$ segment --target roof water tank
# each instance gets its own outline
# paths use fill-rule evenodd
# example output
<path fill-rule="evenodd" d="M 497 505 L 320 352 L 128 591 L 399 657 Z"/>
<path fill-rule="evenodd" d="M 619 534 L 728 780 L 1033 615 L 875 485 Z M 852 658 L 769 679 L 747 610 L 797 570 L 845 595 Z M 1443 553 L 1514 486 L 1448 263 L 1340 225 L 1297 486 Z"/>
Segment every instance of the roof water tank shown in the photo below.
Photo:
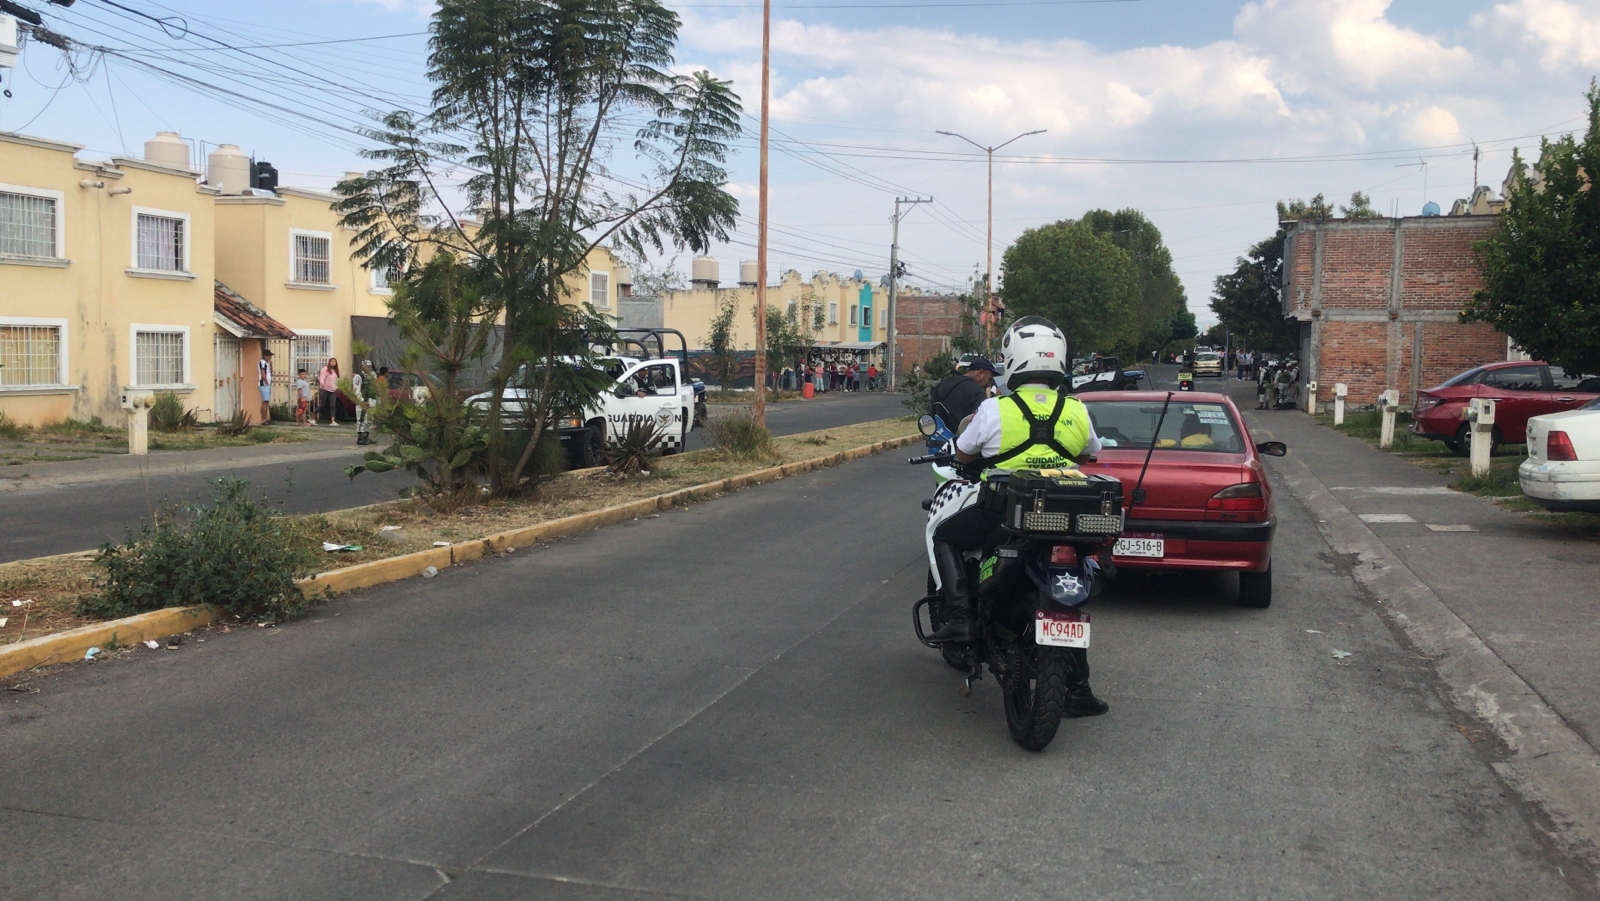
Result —
<path fill-rule="evenodd" d="M 156 132 L 155 137 L 144 142 L 144 153 L 146 161 L 185 170 L 190 168 L 189 146 L 177 133 L 166 131 Z"/>
<path fill-rule="evenodd" d="M 759 271 L 757 261 L 742 261 L 740 264 L 739 284 L 745 286 L 755 286 L 759 280 Z"/>
<path fill-rule="evenodd" d="M 216 188 L 223 194 L 238 195 L 251 187 L 252 166 L 250 158 L 241 152 L 237 145 L 223 144 L 208 156 L 207 183 Z"/>
<path fill-rule="evenodd" d="M 1441 208 L 1437 203 L 1430 201 L 1423 206 L 1421 215 L 1425 217 L 1437 216 L 1441 216 Z"/>
<path fill-rule="evenodd" d="M 618 285 L 633 285 L 633 273 L 631 267 L 624 263 L 619 262 L 614 265 L 613 275 Z"/>
<path fill-rule="evenodd" d="M 714 258 L 709 256 L 698 256 L 693 259 L 691 269 L 691 283 L 704 283 L 714 287 L 720 282 L 718 261 Z"/>

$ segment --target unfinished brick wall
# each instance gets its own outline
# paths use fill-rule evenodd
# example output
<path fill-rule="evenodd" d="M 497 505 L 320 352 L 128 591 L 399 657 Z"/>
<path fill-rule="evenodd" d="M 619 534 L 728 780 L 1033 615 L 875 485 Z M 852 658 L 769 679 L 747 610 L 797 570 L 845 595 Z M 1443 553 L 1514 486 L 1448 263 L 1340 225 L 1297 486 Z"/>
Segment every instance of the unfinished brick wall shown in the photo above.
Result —
<path fill-rule="evenodd" d="M 1314 221 L 1299 224 L 1291 233 L 1293 248 L 1285 276 L 1285 316 L 1312 324 L 1311 352 L 1304 364 L 1305 378 L 1318 381 L 1318 403 L 1331 403 L 1336 382 L 1348 385 L 1350 404 L 1369 405 L 1386 389 L 1399 389 L 1403 406 L 1413 403 L 1416 390 L 1430 388 L 1469 368 L 1506 358 L 1506 339 L 1487 325 L 1459 323 L 1457 315 L 1483 281 L 1472 247 L 1499 226 L 1496 216 Z"/>
<path fill-rule="evenodd" d="M 962 323 L 962 305 L 959 297 L 951 295 L 902 295 L 896 298 L 896 329 L 900 371 L 906 372 L 949 349 L 951 338 L 959 333 Z"/>

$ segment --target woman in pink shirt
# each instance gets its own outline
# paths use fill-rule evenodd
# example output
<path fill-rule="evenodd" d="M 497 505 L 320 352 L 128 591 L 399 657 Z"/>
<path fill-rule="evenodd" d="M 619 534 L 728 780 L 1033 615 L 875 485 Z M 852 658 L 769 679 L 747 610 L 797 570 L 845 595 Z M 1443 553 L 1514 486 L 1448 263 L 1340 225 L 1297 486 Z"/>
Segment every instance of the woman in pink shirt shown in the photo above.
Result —
<path fill-rule="evenodd" d="M 320 422 L 323 415 L 327 416 L 330 424 L 337 423 L 337 406 L 336 399 L 338 387 L 337 383 L 340 377 L 339 365 L 336 358 L 329 358 L 326 364 L 319 370 L 317 378 L 319 387 L 318 394 L 318 421 Z"/>

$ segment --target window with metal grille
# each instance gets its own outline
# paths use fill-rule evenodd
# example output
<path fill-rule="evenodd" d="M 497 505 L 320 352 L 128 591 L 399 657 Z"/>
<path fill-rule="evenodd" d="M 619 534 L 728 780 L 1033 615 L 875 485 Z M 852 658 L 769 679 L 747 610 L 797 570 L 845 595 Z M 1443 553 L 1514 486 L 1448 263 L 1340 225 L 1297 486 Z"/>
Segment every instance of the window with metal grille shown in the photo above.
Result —
<path fill-rule="evenodd" d="M 838 324 L 838 305 L 835 301 L 828 304 L 828 324 Z"/>
<path fill-rule="evenodd" d="M 590 277 L 591 283 L 591 292 L 590 303 L 595 306 L 609 306 L 610 293 L 609 288 L 609 273 L 593 272 Z"/>
<path fill-rule="evenodd" d="M 858 305 L 850 305 L 849 310 L 849 324 L 853 326 L 858 325 Z"/>
<path fill-rule="evenodd" d="M 302 335 L 293 338 L 293 371 L 291 377 L 301 369 L 306 370 L 308 379 L 315 386 L 316 375 L 332 354 L 331 347 L 331 336 Z"/>
<path fill-rule="evenodd" d="M 393 288 L 389 268 L 385 266 L 376 266 L 370 270 L 370 289 L 375 292 L 392 292 Z"/>
<path fill-rule="evenodd" d="M 139 268 L 168 271 L 184 271 L 184 223 L 183 219 L 140 213 L 137 217 L 137 257 L 135 265 Z"/>
<path fill-rule="evenodd" d="M 315 284 L 330 284 L 330 238 L 305 234 L 295 234 L 293 243 L 294 253 L 293 267 L 294 281 Z"/>
<path fill-rule="evenodd" d="M 181 331 L 138 331 L 135 335 L 135 385 L 178 385 L 184 383 L 185 337 Z"/>
<path fill-rule="evenodd" d="M 54 326 L 25 326 L 0 324 L 0 387 L 18 387 L 55 385 L 61 383 L 61 328 Z"/>
<path fill-rule="evenodd" d="M 6 192 L 0 192 L 0 253 L 27 256 L 57 258 L 57 205 L 53 198 Z"/>

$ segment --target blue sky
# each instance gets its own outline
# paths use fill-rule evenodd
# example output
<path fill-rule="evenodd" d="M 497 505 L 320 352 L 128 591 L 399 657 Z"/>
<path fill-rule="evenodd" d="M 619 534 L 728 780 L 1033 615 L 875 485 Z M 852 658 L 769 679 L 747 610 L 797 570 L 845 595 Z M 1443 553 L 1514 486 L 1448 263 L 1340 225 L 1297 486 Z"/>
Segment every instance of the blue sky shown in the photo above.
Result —
<path fill-rule="evenodd" d="M 1194 310 L 1205 322 L 1211 280 L 1274 228 L 1274 200 L 1323 193 L 1338 200 L 1365 189 L 1380 209 L 1416 214 L 1426 197 L 1445 206 L 1472 190 L 1472 143 L 1483 148 L 1479 183 L 1498 187 L 1514 147 L 1533 148 L 1539 134 L 1580 127 L 1584 89 L 1600 68 L 1600 0 L 1181 0 L 924 8 L 831 0 L 780 1 L 774 15 L 774 124 L 786 141 L 773 158 L 772 276 L 784 269 L 884 272 L 894 195 L 931 193 L 938 202 L 906 216 L 900 240 L 915 284 L 960 285 L 984 259 L 984 166 L 969 147 L 936 131 L 957 131 L 985 143 L 1043 127 L 996 158 L 995 256 L 1023 229 L 1105 207 L 1143 209 L 1165 234 Z M 78 40 L 118 48 L 177 72 L 173 59 L 193 60 L 208 68 L 180 70 L 222 87 L 320 118 L 313 126 L 280 111 L 223 100 L 117 57 L 76 54 L 74 74 L 52 47 L 29 46 L 21 70 L 0 73 L 14 97 L 0 100 L 0 128 L 82 143 L 87 157 L 133 151 L 157 129 L 176 130 L 201 143 L 233 142 L 278 166 L 285 183 L 326 188 L 345 170 L 363 167 L 349 132 L 363 109 L 419 104 L 426 95 L 424 39 L 416 36 L 319 46 L 255 47 L 422 31 L 430 5 L 424 0 L 284 0 L 268 5 L 172 0 L 124 0 L 149 18 L 121 12 L 99 0 L 81 0 L 70 10 L 40 5 L 54 28 Z M 730 0 L 682 3 L 679 65 L 731 78 L 753 113 L 759 103 L 759 7 Z M 732 188 L 755 220 L 754 121 L 733 165 Z M 738 259 L 753 258 L 753 227 L 744 226 L 733 245 L 714 250 L 730 281 Z M 688 255 L 654 262 L 687 270 Z"/>

